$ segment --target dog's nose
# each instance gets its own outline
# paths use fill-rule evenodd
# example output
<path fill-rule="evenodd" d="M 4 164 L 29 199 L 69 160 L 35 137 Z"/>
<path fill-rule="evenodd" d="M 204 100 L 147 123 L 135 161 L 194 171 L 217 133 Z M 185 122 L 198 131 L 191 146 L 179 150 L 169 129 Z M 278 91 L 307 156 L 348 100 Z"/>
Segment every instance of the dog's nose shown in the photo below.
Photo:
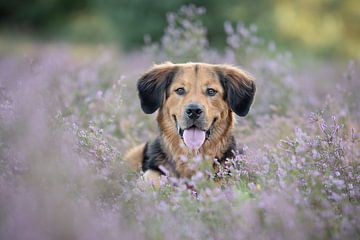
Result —
<path fill-rule="evenodd" d="M 185 112 L 187 117 L 193 120 L 195 120 L 199 118 L 203 113 L 203 107 L 201 105 L 197 104 L 190 104 L 186 107 Z"/>

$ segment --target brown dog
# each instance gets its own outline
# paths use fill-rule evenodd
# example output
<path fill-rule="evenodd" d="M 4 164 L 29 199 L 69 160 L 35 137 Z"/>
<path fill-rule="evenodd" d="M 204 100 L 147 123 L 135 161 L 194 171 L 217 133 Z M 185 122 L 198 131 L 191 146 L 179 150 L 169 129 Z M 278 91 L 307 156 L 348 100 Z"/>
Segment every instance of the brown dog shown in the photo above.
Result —
<path fill-rule="evenodd" d="M 125 159 L 132 167 L 138 169 L 142 168 L 145 180 L 158 187 L 161 175 L 170 174 L 174 176 L 190 178 L 197 169 L 191 169 L 185 159 L 191 159 L 197 156 L 204 158 L 215 159 L 222 163 L 228 158 L 233 158 L 236 144 L 231 132 L 234 120 L 233 112 L 240 116 L 245 116 L 248 112 L 253 101 L 256 88 L 252 77 L 242 70 L 228 65 L 216 65 L 201 63 L 194 63 L 178 64 L 166 63 L 164 64 L 156 65 L 140 78 L 137 85 L 142 108 L 145 113 L 150 114 L 159 109 L 157 119 L 160 131 L 159 137 L 152 141 L 133 148 L 126 154 Z"/>

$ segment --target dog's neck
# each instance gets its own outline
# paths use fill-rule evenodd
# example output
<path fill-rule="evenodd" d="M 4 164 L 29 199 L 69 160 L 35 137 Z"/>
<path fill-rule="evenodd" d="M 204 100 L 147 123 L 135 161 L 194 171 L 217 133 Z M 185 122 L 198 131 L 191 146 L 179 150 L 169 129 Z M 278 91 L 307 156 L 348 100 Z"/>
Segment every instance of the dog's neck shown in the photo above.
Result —
<path fill-rule="evenodd" d="M 209 137 L 197 151 L 191 150 L 187 147 L 185 145 L 179 134 L 175 125 L 171 120 L 171 118 L 165 116 L 159 110 L 158 121 L 161 134 L 164 140 L 161 144 L 164 152 L 168 156 L 169 160 L 173 163 L 178 175 L 181 177 L 186 177 L 188 178 L 192 176 L 196 170 L 190 167 L 189 162 L 195 158 L 201 158 L 202 161 L 206 159 L 209 163 L 211 167 L 215 158 L 219 160 L 223 159 L 224 155 L 228 154 L 230 148 L 235 148 L 235 142 L 231 132 L 232 126 L 233 128 L 234 118 L 233 114 L 230 110 L 224 114 L 228 114 L 227 117 L 217 120 Z"/>

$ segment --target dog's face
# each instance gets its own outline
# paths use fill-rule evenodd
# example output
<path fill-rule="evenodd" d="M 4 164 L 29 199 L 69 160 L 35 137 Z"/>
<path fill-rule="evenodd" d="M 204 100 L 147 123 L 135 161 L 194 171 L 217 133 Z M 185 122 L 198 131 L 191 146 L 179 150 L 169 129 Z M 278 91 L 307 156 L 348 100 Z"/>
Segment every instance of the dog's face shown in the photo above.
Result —
<path fill-rule="evenodd" d="M 166 64 L 157 65 L 148 72 L 142 76 L 138 82 L 138 90 L 142 108 L 145 113 L 152 113 L 160 108 L 160 112 L 167 120 L 168 127 L 170 128 L 184 140 L 185 145 L 191 149 L 199 149 L 203 144 L 205 140 L 210 138 L 213 128 L 231 116 L 233 111 L 240 116 L 245 116 L 248 112 L 254 96 L 255 90 L 255 86 L 253 80 L 248 74 L 241 70 L 227 65 L 215 65 L 199 63 L 177 64 L 166 63 Z"/>

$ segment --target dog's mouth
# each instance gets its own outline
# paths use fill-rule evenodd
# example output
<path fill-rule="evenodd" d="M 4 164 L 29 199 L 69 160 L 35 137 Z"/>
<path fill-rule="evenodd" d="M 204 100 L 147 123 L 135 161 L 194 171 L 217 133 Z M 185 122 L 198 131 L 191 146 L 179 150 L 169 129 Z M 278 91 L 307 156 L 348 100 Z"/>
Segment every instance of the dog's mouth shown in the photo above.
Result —
<path fill-rule="evenodd" d="M 208 129 L 203 129 L 194 124 L 184 129 L 182 129 L 178 123 L 177 119 L 175 115 L 173 115 L 174 121 L 175 119 L 176 126 L 178 133 L 184 142 L 187 147 L 193 150 L 197 150 L 203 145 L 205 141 L 209 139 L 211 135 L 212 129 L 216 120 L 217 120 L 216 117 L 213 121 L 211 125 Z"/>

